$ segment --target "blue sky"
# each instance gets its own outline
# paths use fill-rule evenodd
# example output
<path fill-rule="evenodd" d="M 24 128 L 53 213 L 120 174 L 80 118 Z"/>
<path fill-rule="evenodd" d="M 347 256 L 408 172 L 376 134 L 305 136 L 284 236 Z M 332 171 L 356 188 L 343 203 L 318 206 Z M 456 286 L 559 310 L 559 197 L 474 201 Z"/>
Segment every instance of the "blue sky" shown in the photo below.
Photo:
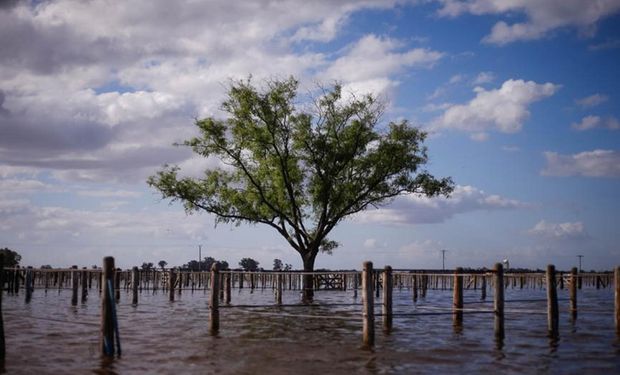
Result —
<path fill-rule="evenodd" d="M 445 266 L 486 267 L 507 258 L 514 267 L 543 268 L 548 262 L 565 269 L 577 264 L 577 255 L 582 255 L 585 269 L 608 269 L 620 263 L 619 233 L 620 121 L 620 73 L 620 0 L 549 0 L 542 2 L 491 0 L 366 1 L 198 2 L 136 1 L 130 3 L 59 1 L 9 1 L 0 6 L 0 243 L 23 254 L 23 265 L 84 266 L 101 263 L 102 256 L 113 255 L 122 268 L 162 260 L 177 266 L 197 257 L 200 243 L 204 254 L 236 264 L 242 257 L 252 257 L 269 269 L 275 257 L 300 268 L 300 257 L 275 233 L 261 226 L 215 227 L 213 217 L 203 214 L 187 216 L 179 205 L 169 205 L 144 183 L 164 163 L 177 164 L 190 176 L 218 166 L 217 160 L 203 160 L 172 144 L 194 135 L 193 118 L 222 115 L 218 108 L 230 80 L 253 76 L 255 82 L 292 75 L 300 79 L 303 92 L 338 79 L 350 93 L 374 92 L 386 101 L 385 123 L 404 118 L 428 131 L 429 170 L 438 176 L 452 176 L 457 185 L 451 199 L 430 199 L 404 195 L 383 208 L 356 215 L 340 225 L 330 237 L 342 244 L 333 255 L 319 255 L 317 268 L 359 268 L 364 259 L 399 268 L 440 268 L 442 248 L 447 250 Z"/>

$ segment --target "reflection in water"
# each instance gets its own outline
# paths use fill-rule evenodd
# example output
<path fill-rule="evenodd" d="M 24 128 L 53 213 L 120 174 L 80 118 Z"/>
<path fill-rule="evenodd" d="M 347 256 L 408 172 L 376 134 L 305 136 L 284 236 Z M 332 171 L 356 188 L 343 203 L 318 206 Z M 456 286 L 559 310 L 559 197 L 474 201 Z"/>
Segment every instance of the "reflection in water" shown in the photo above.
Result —
<path fill-rule="evenodd" d="M 431 290 L 414 305 L 410 291 L 394 289 L 394 312 L 406 314 L 395 318 L 391 335 L 381 334 L 381 317 L 376 318 L 376 346 L 372 351 L 361 348 L 361 305 L 354 304 L 353 292 L 317 292 L 313 305 L 301 306 L 297 291 L 284 291 L 283 307 L 271 306 L 274 300 L 272 290 L 246 289 L 233 294 L 233 305 L 270 305 L 259 307 L 222 307 L 219 336 L 213 337 L 208 334 L 208 293 L 186 291 L 171 303 L 166 293 L 142 292 L 138 306 L 130 305 L 130 294 L 123 293 L 117 308 L 124 358 L 101 358 L 99 351 L 99 295 L 93 292 L 86 303 L 71 308 L 71 291 L 45 294 L 42 290 L 36 290 L 30 303 L 26 306 L 23 297 L 5 296 L 4 301 L 7 356 L 6 370 L 11 373 L 121 373 L 248 374 L 269 372 L 275 374 L 357 373 L 368 374 L 401 373 L 453 373 L 498 372 L 509 374 L 548 372 L 554 373 L 597 372 L 615 372 L 620 351 L 620 343 L 609 318 L 613 312 L 613 296 L 610 290 L 581 290 L 580 306 L 587 306 L 594 311 L 609 311 L 605 314 L 581 312 L 579 322 L 570 323 L 569 312 L 561 307 L 560 341 L 547 338 L 546 315 L 514 314 L 506 322 L 504 341 L 495 339 L 493 314 L 465 314 L 462 324 L 453 325 L 452 314 L 405 315 L 414 312 L 432 312 L 442 308 L 451 311 L 452 293 Z M 507 290 L 506 299 L 544 298 L 544 290 Z M 544 303 L 511 304 L 511 309 L 545 310 Z M 479 300 L 478 291 L 465 291 L 465 300 Z"/>

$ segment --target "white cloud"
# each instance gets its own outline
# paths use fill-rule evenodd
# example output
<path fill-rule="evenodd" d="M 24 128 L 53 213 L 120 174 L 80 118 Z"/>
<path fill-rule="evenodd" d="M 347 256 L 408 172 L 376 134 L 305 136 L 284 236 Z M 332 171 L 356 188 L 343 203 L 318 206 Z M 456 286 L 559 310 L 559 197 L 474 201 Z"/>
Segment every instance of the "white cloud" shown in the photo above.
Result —
<path fill-rule="evenodd" d="M 53 189 L 51 186 L 40 181 L 35 179 L 22 179 L 13 178 L 9 179 L 0 179 L 0 197 L 10 195 L 20 195 L 29 194 L 35 192 L 45 191 L 49 191 Z"/>
<path fill-rule="evenodd" d="M 602 119 L 601 117 L 597 116 L 590 115 L 583 118 L 579 123 L 575 123 L 571 124 L 571 128 L 578 131 L 584 131 L 593 129 L 597 128 L 601 128 L 611 130 L 620 130 L 620 122 L 614 117 L 610 117 L 606 119 Z"/>
<path fill-rule="evenodd" d="M 601 120 L 602 119 L 598 116 L 594 116 L 590 115 L 583 118 L 582 118 L 581 122 L 571 124 L 571 128 L 577 130 L 582 131 L 591 129 L 596 127 L 600 124 Z"/>
<path fill-rule="evenodd" d="M 576 104 L 583 108 L 589 108 L 597 106 L 609 100 L 608 96 L 597 93 L 592 95 L 582 98 L 574 100 Z"/>
<path fill-rule="evenodd" d="M 598 150 L 587 151 L 571 155 L 564 155 L 553 152 L 545 152 L 546 166 L 541 172 L 542 175 L 549 176 L 575 176 L 598 177 L 620 177 L 620 153 L 610 150 Z"/>
<path fill-rule="evenodd" d="M 215 1 L 208 2 L 182 1 L 171 7 L 167 1 L 139 0 L 111 7 L 103 0 L 80 2 L 60 0 L 42 3 L 21 2 L 0 12 L 0 67 L 0 159 L 8 166 L 31 167 L 40 170 L 52 169 L 57 177 L 85 180 L 133 180 L 142 179 L 163 162 L 177 163 L 187 159 L 192 153 L 170 147 L 171 143 L 193 136 L 192 118 L 217 115 L 229 79 L 245 78 L 251 73 L 256 80 L 292 74 L 307 82 L 323 74 L 326 69 L 356 62 L 368 53 L 381 61 L 361 65 L 365 71 L 358 77 L 351 77 L 350 72 L 333 78 L 350 81 L 352 86 L 388 91 L 397 83 L 390 77 L 405 67 L 430 65 L 439 53 L 425 49 L 403 50 L 403 45 L 393 40 L 368 37 L 354 43 L 332 67 L 324 54 L 305 50 L 298 51 L 296 43 L 303 40 L 329 41 L 335 37 L 352 13 L 365 9 L 381 9 L 393 7 L 396 2 L 379 0 L 331 2 L 291 0 L 274 3 Z"/>
<path fill-rule="evenodd" d="M 143 195 L 141 192 L 122 190 L 87 190 L 83 191 L 79 191 L 76 193 L 80 196 L 92 197 L 101 198 L 137 198 Z"/>
<path fill-rule="evenodd" d="M 556 239 L 575 239 L 588 237 L 582 222 L 574 222 L 554 223 L 541 220 L 532 228 L 527 231 L 533 235 Z"/>
<path fill-rule="evenodd" d="M 559 85 L 548 83 L 541 84 L 531 81 L 515 80 L 511 79 L 504 82 L 499 89 L 487 90 L 481 87 L 476 87 L 473 91 L 477 94 L 472 100 L 465 104 L 457 104 L 449 108 L 439 117 L 433 121 L 433 127 L 441 129 L 454 129 L 477 133 L 483 133 L 489 130 L 494 130 L 505 133 L 515 133 L 520 131 L 524 122 L 529 116 L 528 105 L 552 95 L 561 87 Z"/>
<path fill-rule="evenodd" d="M 390 78 L 406 68 L 416 67 L 425 68 L 430 67 L 443 57 L 443 53 L 423 48 L 416 48 L 402 51 L 404 44 L 396 39 L 382 38 L 371 34 L 362 38 L 358 41 L 347 47 L 345 54 L 333 61 L 321 75 L 324 80 L 338 80 L 348 84 L 345 88 L 355 93 L 384 92 L 398 83 Z"/>
<path fill-rule="evenodd" d="M 620 8 L 620 0 L 602 0 L 592 1 L 572 0 L 551 0 L 539 1 L 517 0 L 472 0 L 468 1 L 448 0 L 440 0 L 442 7 L 437 14 L 441 16 L 456 17 L 465 13 L 477 15 L 496 14 L 504 14 L 508 16 L 517 13 L 523 13 L 526 17 L 526 21 L 509 24 L 504 21 L 497 22 L 493 27 L 490 34 L 483 39 L 487 43 L 502 45 L 521 40 L 531 40 L 543 38 L 553 30 L 563 27 L 569 26 L 578 28 L 581 35 L 594 35 L 598 21 L 606 17 L 617 13 Z"/>
<path fill-rule="evenodd" d="M 391 204 L 383 208 L 366 210 L 354 216 L 354 221 L 365 223 L 399 224 L 404 225 L 414 224 L 437 223 L 443 222 L 457 214 L 480 210 L 494 210 L 523 208 L 529 205 L 519 201 L 485 193 L 485 192 L 472 186 L 465 186 L 457 185 L 449 198 L 441 197 L 428 198 L 411 194 L 399 197 Z"/>
<path fill-rule="evenodd" d="M 485 72 L 480 72 L 472 82 L 473 85 L 480 85 L 490 83 L 494 81 L 495 79 L 495 74 L 492 72 L 487 72 L 489 71 Z"/>

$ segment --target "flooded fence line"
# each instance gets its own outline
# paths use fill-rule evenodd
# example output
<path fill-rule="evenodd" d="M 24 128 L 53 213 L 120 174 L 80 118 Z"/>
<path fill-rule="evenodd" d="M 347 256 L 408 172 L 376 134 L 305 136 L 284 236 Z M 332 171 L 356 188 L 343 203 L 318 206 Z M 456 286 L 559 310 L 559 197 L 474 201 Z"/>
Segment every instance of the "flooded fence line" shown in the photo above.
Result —
<path fill-rule="evenodd" d="M 220 309 L 225 308 L 245 308 L 274 306 L 303 308 L 306 304 L 283 305 L 282 295 L 285 290 L 302 290 L 303 276 L 313 275 L 314 290 L 352 290 L 355 299 L 360 289 L 361 303 L 341 303 L 348 306 L 360 306 L 362 322 L 362 344 L 371 348 L 375 341 L 375 317 L 382 318 L 382 331 L 389 334 L 392 330 L 394 318 L 423 315 L 451 315 L 454 327 L 462 327 L 465 314 L 493 314 L 495 338 L 501 341 L 505 338 L 504 320 L 507 314 L 545 314 L 547 318 L 547 333 L 551 339 L 559 336 L 559 304 L 557 290 L 568 288 L 568 309 L 571 319 L 576 319 L 578 310 L 578 291 L 582 286 L 596 289 L 614 287 L 614 318 L 616 334 L 620 335 L 620 267 L 616 267 L 614 272 L 579 273 L 575 267 L 568 272 L 558 272 L 552 264 L 543 272 L 507 272 L 499 262 L 490 270 L 468 270 L 458 267 L 454 270 L 395 270 L 388 266 L 381 270 L 374 269 L 372 262 L 364 262 L 362 271 L 261 271 L 251 272 L 219 269 L 219 263 L 214 263 L 210 271 L 189 271 L 177 269 L 156 269 L 142 270 L 137 267 L 127 270 L 115 269 L 113 257 L 105 257 L 102 268 L 80 269 L 76 266 L 66 269 L 3 268 L 0 262 L 0 335 L 2 331 L 1 300 L 2 291 L 15 296 L 24 289 L 26 304 L 31 300 L 33 291 L 43 289 L 45 293 L 54 290 L 71 290 L 71 305 L 77 305 L 80 288 L 82 304 L 87 301 L 90 289 L 96 289 L 101 299 L 100 349 L 104 356 L 115 356 L 121 353 L 118 321 L 116 317 L 116 304 L 121 300 L 121 290 L 131 294 L 131 305 L 138 306 L 140 292 L 169 293 L 170 302 L 185 291 L 210 293 L 209 306 L 208 330 L 211 335 L 217 335 L 220 327 Z M 424 299 L 430 290 L 451 290 L 453 302 L 451 308 L 431 308 L 394 312 L 392 299 L 394 289 L 411 291 L 411 307 L 420 299 Z M 234 305 L 232 289 L 273 290 L 274 305 Z M 509 288 L 515 289 L 534 288 L 546 290 L 546 300 L 505 300 L 504 291 Z M 547 311 L 505 309 L 512 302 L 536 302 L 547 301 Z M 464 301 L 464 289 L 479 292 L 479 301 Z M 492 308 L 487 302 L 487 291 L 493 289 Z M 3 354 L 4 335 L 0 336 L 0 359 Z M 325 319 L 355 319 L 349 317 L 325 316 Z M 381 306 L 381 313 L 375 313 L 376 306 Z M 286 315 L 282 310 L 271 315 Z M 295 314 L 299 317 L 319 317 Z"/>

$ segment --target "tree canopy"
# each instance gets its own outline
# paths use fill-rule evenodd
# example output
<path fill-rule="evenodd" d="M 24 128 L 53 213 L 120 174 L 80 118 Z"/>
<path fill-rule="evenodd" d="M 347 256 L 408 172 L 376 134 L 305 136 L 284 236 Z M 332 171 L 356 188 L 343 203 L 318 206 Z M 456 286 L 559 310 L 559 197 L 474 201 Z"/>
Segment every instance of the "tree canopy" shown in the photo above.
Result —
<path fill-rule="evenodd" d="M 243 268 L 244 271 L 256 271 L 258 270 L 259 262 L 251 258 L 242 258 L 239 262 L 239 266 Z"/>
<path fill-rule="evenodd" d="M 339 84 L 325 90 L 312 102 L 309 110 L 298 110 L 298 82 L 293 78 L 266 82 L 263 88 L 256 87 L 250 80 L 234 82 L 229 89 L 227 99 L 221 104 L 228 117 L 223 119 L 211 117 L 195 121 L 200 135 L 182 143 L 201 156 L 218 158 L 226 167 L 206 170 L 202 178 L 182 177 L 178 166 L 167 166 L 147 181 L 165 197 L 182 202 L 187 212 L 202 211 L 214 214 L 217 222 L 263 224 L 274 229 L 300 254 L 306 271 L 313 271 L 316 255 L 321 251 L 331 253 L 339 244 L 328 239 L 328 234 L 345 218 L 373 206 L 377 207 L 402 194 L 409 193 L 427 196 L 448 195 L 453 189 L 451 178 L 436 179 L 423 167 L 428 159 L 424 141 L 427 134 L 404 120 L 383 126 L 380 121 L 384 106 L 372 95 L 345 97 Z"/>
<path fill-rule="evenodd" d="M 4 255 L 3 256 L 4 267 L 14 267 L 18 265 L 21 260 L 21 255 L 15 251 L 5 247 L 5 248 L 0 249 L 0 254 Z"/>

